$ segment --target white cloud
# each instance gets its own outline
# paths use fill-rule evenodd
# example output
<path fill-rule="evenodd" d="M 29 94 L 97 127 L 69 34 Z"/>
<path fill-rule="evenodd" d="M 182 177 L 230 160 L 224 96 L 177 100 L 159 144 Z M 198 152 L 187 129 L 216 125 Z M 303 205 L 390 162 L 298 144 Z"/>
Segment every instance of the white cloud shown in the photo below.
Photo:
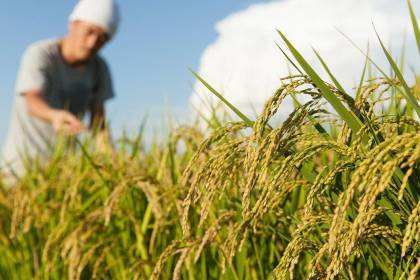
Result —
<path fill-rule="evenodd" d="M 336 29 L 336 27 L 349 36 L 360 46 L 365 47 L 369 40 L 372 58 L 387 71 L 389 67 L 377 42 L 372 25 L 374 23 L 383 41 L 390 45 L 394 55 L 400 53 L 406 33 L 406 56 L 407 62 L 418 69 L 419 61 L 407 8 L 406 1 L 382 0 L 287 0 L 253 5 L 246 9 L 230 15 L 216 24 L 217 38 L 202 54 L 198 73 L 235 105 L 248 114 L 252 114 L 251 103 L 259 111 L 265 101 L 280 85 L 279 78 L 289 75 L 286 60 L 274 42 L 282 42 L 275 30 L 279 29 L 285 34 L 315 68 L 326 78 L 323 70 L 312 51 L 311 46 L 318 50 L 337 77 L 348 89 L 355 85 L 359 78 L 363 66 L 364 58 Z M 203 99 L 216 100 L 201 83 L 196 83 L 191 98 L 191 105 L 205 114 L 207 106 L 203 103 Z M 290 101 L 280 109 L 282 116 L 290 111 Z M 420 1 L 412 1 L 415 11 L 420 12 Z"/>

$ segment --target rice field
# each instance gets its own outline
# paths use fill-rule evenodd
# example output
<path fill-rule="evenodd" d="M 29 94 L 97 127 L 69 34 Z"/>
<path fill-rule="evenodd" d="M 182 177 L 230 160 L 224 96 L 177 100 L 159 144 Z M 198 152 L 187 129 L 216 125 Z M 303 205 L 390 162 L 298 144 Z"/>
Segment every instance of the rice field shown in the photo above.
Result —
<path fill-rule="evenodd" d="M 31 169 L 14 189 L 0 191 L 0 279 L 336 279 L 420 279 L 420 78 L 413 84 L 409 84 L 402 70 L 384 46 L 392 74 L 377 68 L 374 76 L 369 69 L 376 66 L 367 56 L 360 82 L 352 92 L 347 92 L 336 79 L 321 56 L 317 54 L 332 82 L 324 81 L 287 38 L 279 31 L 285 53 L 298 74 L 283 78 L 281 87 L 267 100 L 263 110 L 255 120 L 251 120 L 226 100 L 199 76 L 195 74 L 237 117 L 238 121 L 218 118 L 218 114 L 207 120 L 208 130 L 198 126 L 182 126 L 172 131 L 167 138 L 156 141 L 146 150 L 143 141 L 143 129 L 135 137 L 121 136 L 116 150 L 98 151 L 89 139 L 63 139 L 49 165 Z M 283 123 L 275 122 L 276 113 L 281 110 L 283 101 L 291 96 L 295 101 L 295 109 Z M 420 52 L 420 33 L 414 12 L 410 9 L 414 32 Z"/>

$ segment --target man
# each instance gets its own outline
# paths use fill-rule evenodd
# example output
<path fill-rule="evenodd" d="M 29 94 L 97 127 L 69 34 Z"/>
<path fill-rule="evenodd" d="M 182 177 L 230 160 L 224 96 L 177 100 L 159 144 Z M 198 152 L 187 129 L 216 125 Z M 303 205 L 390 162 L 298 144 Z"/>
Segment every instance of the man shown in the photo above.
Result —
<path fill-rule="evenodd" d="M 74 136 L 87 130 L 82 120 L 85 113 L 89 111 L 91 117 L 90 128 L 98 131 L 98 137 L 102 138 L 106 137 L 104 102 L 114 96 L 109 69 L 104 60 L 98 55 L 98 51 L 112 38 L 117 29 L 119 21 L 119 12 L 116 3 L 112 0 L 81 0 L 75 7 L 69 18 L 69 30 L 67 35 L 62 38 L 44 40 L 33 44 L 28 48 L 23 55 L 16 83 L 16 97 L 8 134 L 2 157 L 1 171 L 9 186 L 16 178 L 24 174 L 26 167 L 27 159 L 36 159 L 45 162 L 51 154 L 59 134 Z"/>

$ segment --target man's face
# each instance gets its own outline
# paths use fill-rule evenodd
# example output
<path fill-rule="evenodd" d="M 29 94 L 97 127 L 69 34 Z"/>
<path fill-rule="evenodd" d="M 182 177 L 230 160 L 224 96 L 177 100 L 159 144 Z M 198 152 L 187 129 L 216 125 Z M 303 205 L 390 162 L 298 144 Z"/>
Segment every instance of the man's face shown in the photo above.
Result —
<path fill-rule="evenodd" d="M 88 22 L 80 21 L 74 21 L 70 23 L 70 30 L 69 37 L 71 40 L 72 53 L 78 61 L 87 61 L 100 50 L 109 39 L 109 37 L 105 31 L 100 27 L 94 24 Z"/>

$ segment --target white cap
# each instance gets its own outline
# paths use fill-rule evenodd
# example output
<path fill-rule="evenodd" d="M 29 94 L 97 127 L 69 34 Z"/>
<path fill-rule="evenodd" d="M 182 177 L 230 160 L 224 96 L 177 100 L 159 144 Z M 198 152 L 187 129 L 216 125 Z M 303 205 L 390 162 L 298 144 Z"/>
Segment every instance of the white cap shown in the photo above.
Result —
<path fill-rule="evenodd" d="M 69 21 L 77 21 L 77 20 L 89 22 L 99 26 L 105 30 L 110 37 L 113 37 L 118 27 L 120 19 L 120 15 L 118 5 L 112 0 L 80 0 L 78 4 L 75 7 L 69 18 Z"/>

